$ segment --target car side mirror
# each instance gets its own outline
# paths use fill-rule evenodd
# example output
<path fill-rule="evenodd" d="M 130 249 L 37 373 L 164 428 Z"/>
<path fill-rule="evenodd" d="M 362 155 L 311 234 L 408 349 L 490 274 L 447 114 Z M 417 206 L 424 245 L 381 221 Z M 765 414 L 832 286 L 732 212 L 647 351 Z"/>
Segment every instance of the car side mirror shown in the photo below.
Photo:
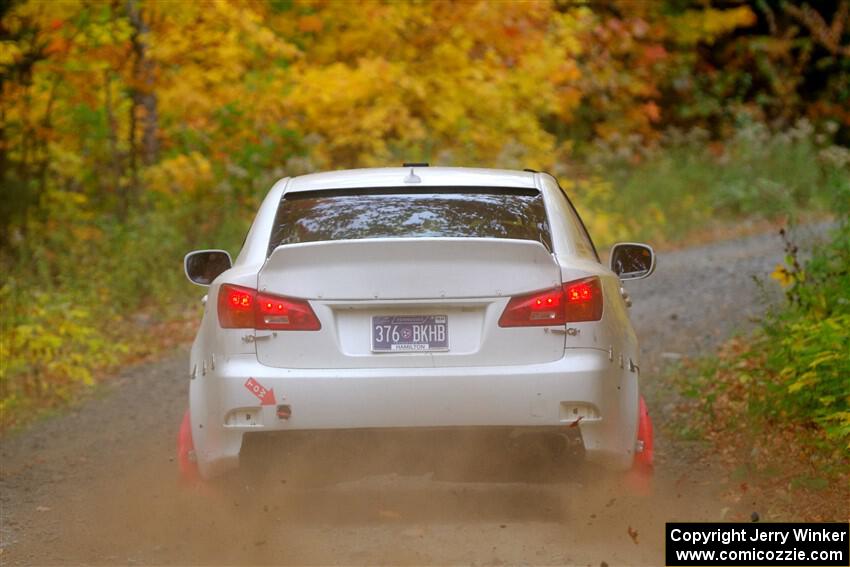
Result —
<path fill-rule="evenodd" d="M 654 272 L 656 261 L 656 257 L 652 248 L 648 245 L 637 243 L 618 243 L 611 249 L 610 258 L 610 269 L 619 276 L 620 279 L 625 280 L 646 278 Z"/>
<path fill-rule="evenodd" d="M 209 286 L 219 275 L 232 267 L 232 260 L 230 255 L 227 251 L 221 250 L 201 250 L 188 253 L 184 258 L 184 270 L 187 277 L 192 283 L 202 286 Z"/>

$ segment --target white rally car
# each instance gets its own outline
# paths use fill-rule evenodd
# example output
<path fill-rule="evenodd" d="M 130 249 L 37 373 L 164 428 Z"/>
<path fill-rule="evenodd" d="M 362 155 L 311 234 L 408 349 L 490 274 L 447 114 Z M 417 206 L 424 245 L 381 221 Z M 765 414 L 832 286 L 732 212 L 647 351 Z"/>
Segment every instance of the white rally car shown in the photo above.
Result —
<path fill-rule="evenodd" d="M 651 461 L 651 427 L 639 394 L 638 343 L 628 316 L 623 279 L 647 277 L 654 270 L 655 255 L 649 246 L 627 243 L 612 248 L 610 267 L 603 265 L 578 214 L 553 176 L 541 172 L 441 167 L 405 163 L 405 167 L 338 171 L 282 179 L 273 186 L 262 204 L 236 261 L 222 250 L 195 251 L 185 257 L 185 271 L 191 282 L 208 287 L 202 324 L 190 353 L 190 406 L 178 437 L 179 462 L 184 475 L 210 478 L 238 465 L 244 434 L 301 430 L 419 428 L 495 428 L 577 434 L 587 460 L 622 469 Z"/>

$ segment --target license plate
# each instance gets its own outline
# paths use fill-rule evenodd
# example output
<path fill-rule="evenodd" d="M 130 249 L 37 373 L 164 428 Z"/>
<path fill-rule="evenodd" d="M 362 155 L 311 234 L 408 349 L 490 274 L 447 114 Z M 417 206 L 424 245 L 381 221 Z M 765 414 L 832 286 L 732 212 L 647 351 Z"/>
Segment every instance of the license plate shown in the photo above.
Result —
<path fill-rule="evenodd" d="M 409 316 L 373 316 L 371 320 L 372 324 L 372 352 L 423 352 L 448 351 L 448 340 L 447 315 L 411 315 Z"/>

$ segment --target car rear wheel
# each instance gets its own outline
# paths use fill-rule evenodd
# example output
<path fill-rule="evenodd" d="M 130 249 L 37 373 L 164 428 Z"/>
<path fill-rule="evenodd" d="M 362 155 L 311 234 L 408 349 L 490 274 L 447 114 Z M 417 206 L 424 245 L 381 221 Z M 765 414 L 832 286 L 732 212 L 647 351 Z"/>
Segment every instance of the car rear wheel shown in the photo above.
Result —
<path fill-rule="evenodd" d="M 188 408 L 185 412 L 178 432 L 177 441 L 177 459 L 181 479 L 185 482 L 190 483 L 196 483 L 201 480 L 194 452 L 190 415 Z"/>
<path fill-rule="evenodd" d="M 654 439 L 652 422 L 643 395 L 639 398 L 638 419 L 638 429 L 635 454 L 631 470 L 627 473 L 626 480 L 629 489 L 638 496 L 649 496 L 652 492 L 652 482 L 654 467 Z"/>
<path fill-rule="evenodd" d="M 637 440 L 637 444 L 640 451 L 635 454 L 634 465 L 635 468 L 644 469 L 647 473 L 651 473 L 654 461 L 653 434 L 653 426 L 643 395 L 639 399 L 638 431 Z"/>

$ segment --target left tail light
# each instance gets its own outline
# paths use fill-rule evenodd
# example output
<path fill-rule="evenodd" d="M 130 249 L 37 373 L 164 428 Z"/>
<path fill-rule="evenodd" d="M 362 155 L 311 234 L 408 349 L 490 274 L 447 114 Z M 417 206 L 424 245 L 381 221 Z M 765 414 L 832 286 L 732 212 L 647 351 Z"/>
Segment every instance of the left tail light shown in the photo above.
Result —
<path fill-rule="evenodd" d="M 218 314 L 220 326 L 224 328 L 253 328 L 255 318 L 254 313 L 257 296 L 256 290 L 227 284 L 220 286 L 218 297 Z"/>
<path fill-rule="evenodd" d="M 259 292 L 253 289 L 224 283 L 218 293 L 218 312 L 219 322 L 222 328 L 251 328 L 255 329 L 317 331 L 321 329 L 321 324 L 308 302 L 304 300 L 278 296 Z"/>
<path fill-rule="evenodd" d="M 603 297 L 600 279 L 596 276 L 564 283 L 561 287 L 545 291 L 511 298 L 499 321 L 499 327 L 527 327 L 561 325 L 574 322 L 596 321 L 601 319 L 603 310 Z"/>

